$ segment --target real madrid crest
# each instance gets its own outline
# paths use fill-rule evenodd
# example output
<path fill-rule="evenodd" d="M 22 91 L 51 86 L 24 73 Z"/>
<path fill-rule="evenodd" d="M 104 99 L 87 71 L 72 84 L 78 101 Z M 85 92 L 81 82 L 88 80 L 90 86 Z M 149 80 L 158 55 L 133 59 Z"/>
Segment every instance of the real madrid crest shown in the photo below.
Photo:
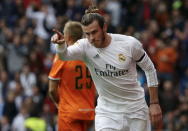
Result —
<path fill-rule="evenodd" d="M 118 57 L 118 58 L 120 62 L 124 62 L 126 59 L 126 58 L 123 54 L 119 54 Z"/>

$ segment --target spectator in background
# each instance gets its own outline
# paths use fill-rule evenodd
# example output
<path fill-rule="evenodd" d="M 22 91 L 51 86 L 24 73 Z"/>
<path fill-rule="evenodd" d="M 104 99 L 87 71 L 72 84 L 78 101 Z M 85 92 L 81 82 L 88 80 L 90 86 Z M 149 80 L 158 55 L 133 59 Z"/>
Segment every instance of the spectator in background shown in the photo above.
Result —
<path fill-rule="evenodd" d="M 157 9 L 155 14 L 156 20 L 157 20 L 160 27 L 164 28 L 165 24 L 166 25 L 169 15 L 167 11 L 169 11 L 167 9 L 167 5 L 162 1 L 160 1 L 157 5 Z"/>
<path fill-rule="evenodd" d="M 180 92 L 180 96 L 185 96 L 186 91 L 184 91 L 188 89 L 188 66 L 183 74 L 181 79 L 180 80 L 180 85 L 178 86 L 180 86 L 179 90 Z"/>
<path fill-rule="evenodd" d="M 31 72 L 33 72 L 38 75 L 39 74 L 43 72 L 44 70 L 44 65 L 43 61 L 44 57 L 42 52 L 40 52 L 35 48 L 32 50 L 31 50 L 27 60 L 28 61 Z"/>
<path fill-rule="evenodd" d="M 32 96 L 33 92 L 32 93 L 32 88 L 36 85 L 37 81 L 36 80 L 36 74 L 32 72 L 31 73 L 30 66 L 27 64 L 25 64 L 22 69 L 21 73 L 20 74 L 20 81 L 22 86 L 24 90 L 24 95 L 28 96 Z"/>
<path fill-rule="evenodd" d="M 111 13 L 112 19 L 111 18 L 112 22 L 112 25 L 115 26 L 119 26 L 119 25 L 121 21 L 120 18 L 121 20 L 121 16 L 122 10 L 120 2 L 117 0 L 109 0 L 109 2 L 107 2 L 107 4 L 106 9 Z"/>
<path fill-rule="evenodd" d="M 43 104 L 44 99 L 42 94 L 40 92 L 39 87 L 35 86 L 33 86 L 32 89 L 32 99 L 33 103 L 39 107 L 42 107 L 44 103 Z"/>
<path fill-rule="evenodd" d="M 11 42 L 7 43 L 7 63 L 9 74 L 13 75 L 14 73 L 19 72 L 22 68 L 23 64 L 24 66 L 25 59 L 26 55 L 25 57 L 24 51 L 22 47 L 21 40 L 21 36 L 18 34 L 17 34 L 13 36 L 13 32 L 11 31 L 9 32 L 11 36 L 10 41 Z"/>
<path fill-rule="evenodd" d="M 33 103 L 32 102 L 32 107 L 30 108 L 29 117 L 26 118 L 24 123 L 26 130 L 33 131 L 45 131 L 47 130 L 47 126 L 45 120 L 41 117 L 42 115 L 41 113 L 42 109 L 41 109 L 42 107 L 37 105 Z M 39 110 L 36 110 L 37 109 Z"/>
<path fill-rule="evenodd" d="M 163 86 L 163 91 L 160 95 L 161 103 L 161 107 L 164 113 L 175 111 L 180 102 L 179 99 L 178 95 L 178 91 L 177 86 L 176 88 L 171 80 L 165 80 L 163 83 L 162 88 Z M 175 103 L 177 104 L 174 104 Z"/>
<path fill-rule="evenodd" d="M 2 71 L 5 67 L 5 51 L 4 47 L 0 44 L 0 71 Z"/>
<path fill-rule="evenodd" d="M 141 33 L 140 37 L 141 41 L 143 44 L 144 49 L 148 52 L 148 54 L 151 58 L 153 61 L 155 65 L 156 63 L 155 64 L 156 58 L 156 54 L 158 46 L 158 42 L 160 42 L 159 38 L 157 38 L 159 31 L 159 26 L 156 20 L 150 20 L 149 22 L 148 20 L 148 25 L 146 26 L 146 30 L 145 30 L 142 32 Z"/>
<path fill-rule="evenodd" d="M 159 44 L 158 47 L 158 51 L 156 53 L 156 62 L 155 60 L 157 71 L 158 69 L 158 73 L 159 79 L 164 80 L 172 80 L 173 78 L 173 77 L 175 70 L 176 63 L 178 58 L 178 54 L 177 50 L 178 42 L 176 39 L 174 39 L 169 42 L 167 42 L 171 44 L 167 45 L 163 42 L 165 41 L 159 41 L 158 44 Z"/>
<path fill-rule="evenodd" d="M 54 9 L 51 5 L 45 4 L 43 4 L 36 10 L 35 11 L 36 5 L 37 4 L 33 3 L 31 4 L 30 4 L 28 8 L 26 10 L 26 16 L 32 20 L 35 20 L 36 24 L 35 31 L 34 31 L 37 36 L 41 38 L 46 40 L 47 38 L 48 40 L 49 36 L 48 30 L 52 29 L 55 25 L 56 23 L 56 19 Z M 47 27 L 48 29 L 47 31 L 44 27 Z"/>
<path fill-rule="evenodd" d="M 111 33 L 115 33 L 116 31 L 115 25 L 114 27 L 112 24 L 112 17 L 110 13 L 109 12 L 105 12 L 104 15 L 105 20 L 107 25 L 108 25 L 108 32 Z"/>
<path fill-rule="evenodd" d="M 180 131 L 187 131 L 188 129 L 188 123 L 187 125 L 188 121 L 188 103 L 185 101 L 181 102 L 181 103 L 177 112 L 176 116 L 177 118 L 176 119 L 175 126 L 175 130 Z"/>
<path fill-rule="evenodd" d="M 24 13 L 25 11 L 23 7 L 22 0 L 2 0 L 0 3 L 2 11 L 1 9 L 0 12 L 0 18 L 3 18 L 8 26 L 12 28 L 14 28 L 14 27 L 16 23 L 19 18 L 25 15 Z"/>
<path fill-rule="evenodd" d="M 8 90 L 9 81 L 10 81 L 8 77 L 8 73 L 4 70 L 0 70 L 0 117 L 2 117 L 3 113 L 4 104 L 6 103 L 6 97 Z"/>
<path fill-rule="evenodd" d="M 26 96 L 25 97 L 24 92 L 23 87 L 22 87 L 20 82 L 15 82 L 15 84 L 14 88 L 11 89 L 11 92 L 12 90 L 15 94 L 15 101 L 16 107 L 19 111 L 22 106 L 24 100 Z"/>
<path fill-rule="evenodd" d="M 188 54 L 188 43 L 187 45 L 188 41 L 188 20 L 186 20 L 184 24 L 184 26 L 182 30 L 181 29 L 177 29 L 177 27 L 174 31 L 175 37 L 177 37 L 181 44 L 180 45 L 180 50 L 179 52 L 180 58 L 178 62 L 179 62 L 178 66 L 179 64 L 179 69 L 177 69 L 181 71 L 177 71 L 180 73 L 180 77 L 182 73 L 183 74 L 188 66 L 188 56 L 187 58 Z"/>
<path fill-rule="evenodd" d="M 24 108 L 24 104 L 23 104 L 20 109 L 18 114 L 17 114 L 13 120 L 12 126 L 11 127 L 12 131 L 26 131 L 24 123 L 25 123 L 25 120 L 29 115 L 28 109 L 25 107 Z"/>
<path fill-rule="evenodd" d="M 9 120 L 7 116 L 2 116 L 0 119 L 0 130 L 3 131 L 11 131 L 11 125 Z"/>
<path fill-rule="evenodd" d="M 63 17 L 67 15 L 64 15 L 67 9 L 67 3 L 66 5 L 67 0 L 55 0 L 51 1 L 51 2 L 56 12 L 55 13 L 56 16 L 59 17 Z"/>
<path fill-rule="evenodd" d="M 10 90 L 10 91 L 7 92 L 7 94 L 3 108 L 3 116 L 6 116 L 10 125 L 11 125 L 14 118 L 17 114 L 18 112 L 15 101 L 15 93 L 14 92 Z"/>
<path fill-rule="evenodd" d="M 42 4 L 42 0 L 23 0 L 23 5 L 26 10 L 28 7 L 29 6 L 33 3 L 36 4 L 34 5 L 38 7 Z"/>
<path fill-rule="evenodd" d="M 41 95 L 42 93 L 43 98 L 47 98 L 45 97 L 49 95 L 47 95 L 48 93 L 48 74 L 44 73 L 41 73 L 39 77 L 38 78 L 38 84 L 40 92 Z"/>
<path fill-rule="evenodd" d="M 8 87 L 10 80 L 8 76 L 8 75 L 7 71 L 3 70 L 1 70 L 0 73 L 0 87 L 1 91 L 0 94 L 1 92 L 0 97 L 1 95 L 4 101 L 6 96 L 6 95 L 8 91 Z"/>
<path fill-rule="evenodd" d="M 43 104 L 42 117 L 45 121 L 47 124 L 47 131 L 51 131 L 54 130 L 57 131 L 57 129 L 55 130 L 55 127 L 54 122 L 56 125 L 57 121 L 56 123 L 54 119 L 53 120 L 54 116 L 54 112 L 53 114 L 50 109 L 50 105 L 48 104 Z"/>
<path fill-rule="evenodd" d="M 67 8 L 66 13 L 65 13 L 68 18 L 72 20 L 80 20 L 81 18 L 81 14 L 79 14 L 79 10 L 78 9 L 80 8 L 77 7 L 76 0 L 70 0 L 66 1 L 67 3 Z"/>

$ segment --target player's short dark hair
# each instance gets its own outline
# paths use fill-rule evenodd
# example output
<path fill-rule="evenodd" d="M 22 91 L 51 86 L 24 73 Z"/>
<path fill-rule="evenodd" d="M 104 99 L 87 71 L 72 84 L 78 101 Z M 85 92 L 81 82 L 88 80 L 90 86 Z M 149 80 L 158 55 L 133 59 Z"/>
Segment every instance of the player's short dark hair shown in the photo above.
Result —
<path fill-rule="evenodd" d="M 82 17 L 81 24 L 85 26 L 87 26 L 93 22 L 93 21 L 97 21 L 100 27 L 103 28 L 105 21 L 104 17 L 101 15 L 100 14 L 99 8 L 98 10 L 95 6 L 92 6 L 90 7 L 85 11 L 85 15 Z"/>

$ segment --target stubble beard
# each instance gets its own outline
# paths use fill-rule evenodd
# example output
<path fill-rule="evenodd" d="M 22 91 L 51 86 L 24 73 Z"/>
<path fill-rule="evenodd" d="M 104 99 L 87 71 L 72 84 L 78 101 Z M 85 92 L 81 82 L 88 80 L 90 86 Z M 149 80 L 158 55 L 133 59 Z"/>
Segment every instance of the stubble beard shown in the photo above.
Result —
<path fill-rule="evenodd" d="M 105 34 L 102 30 L 101 36 L 101 40 L 99 42 L 96 46 L 98 48 L 103 48 L 103 46 L 105 43 Z"/>

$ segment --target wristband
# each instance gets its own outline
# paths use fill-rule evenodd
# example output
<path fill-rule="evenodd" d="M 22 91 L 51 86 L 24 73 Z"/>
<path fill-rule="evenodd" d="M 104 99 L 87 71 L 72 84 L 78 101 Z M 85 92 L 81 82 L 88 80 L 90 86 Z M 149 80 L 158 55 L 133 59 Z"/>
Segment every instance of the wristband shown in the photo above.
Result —
<path fill-rule="evenodd" d="M 159 104 L 159 102 L 151 102 L 150 105 L 155 104 Z"/>

